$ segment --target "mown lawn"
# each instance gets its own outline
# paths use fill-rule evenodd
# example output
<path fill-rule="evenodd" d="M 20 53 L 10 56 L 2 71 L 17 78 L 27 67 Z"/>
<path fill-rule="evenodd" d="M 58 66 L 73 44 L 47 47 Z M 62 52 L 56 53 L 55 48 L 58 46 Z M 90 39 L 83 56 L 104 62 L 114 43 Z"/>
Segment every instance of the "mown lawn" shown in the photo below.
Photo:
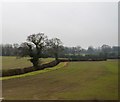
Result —
<path fill-rule="evenodd" d="M 5 56 L 3 57 L 2 58 L 2 69 L 5 70 L 11 69 L 20 68 L 28 67 L 32 66 L 32 63 L 28 60 L 31 58 L 27 57 L 20 58 L 9 56 L 11 57 L 7 56 L 8 57 Z M 43 59 L 42 57 L 41 61 L 42 65 L 43 63 L 47 63 L 54 60 L 54 58 L 45 58 Z"/>
<path fill-rule="evenodd" d="M 90 62 L 70 62 L 64 67 L 54 70 L 47 72 L 34 75 L 26 77 L 16 78 L 15 79 L 3 80 L 3 97 L 6 99 L 11 100 L 25 100 L 23 99 L 32 100 L 41 100 L 45 99 L 46 100 L 50 99 L 54 100 L 55 99 L 60 100 L 64 99 L 65 100 L 117 100 L 118 98 L 118 62 L 115 60 L 110 60 L 110 61 Z"/>

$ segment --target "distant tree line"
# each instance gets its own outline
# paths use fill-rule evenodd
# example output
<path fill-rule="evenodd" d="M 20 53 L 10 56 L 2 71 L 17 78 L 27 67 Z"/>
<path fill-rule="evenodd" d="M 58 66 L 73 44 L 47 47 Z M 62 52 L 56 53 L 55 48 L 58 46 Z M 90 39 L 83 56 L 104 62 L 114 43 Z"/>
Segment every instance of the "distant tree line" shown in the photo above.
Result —
<path fill-rule="evenodd" d="M 63 47 L 62 45 L 62 49 L 64 49 L 60 55 L 58 56 L 63 57 L 69 56 L 67 57 L 71 56 L 69 55 L 74 56 L 81 55 L 82 56 L 97 55 L 104 56 L 108 58 L 113 58 L 111 57 L 118 58 L 116 57 L 120 56 L 120 46 L 112 46 L 112 47 L 108 45 L 102 45 L 101 47 L 95 48 L 91 46 L 87 48 L 89 49 L 84 49 L 79 46 L 75 47 Z M 0 56 L 18 56 L 20 52 L 20 46 L 22 45 L 16 44 L 0 44 L 0 49 L 2 49 L 0 53 Z M 42 54 L 43 59 L 45 57 L 54 57 L 51 53 L 53 52 L 51 51 L 50 50 L 48 54 L 48 50 L 47 48 L 45 49 L 44 50 Z"/>
<path fill-rule="evenodd" d="M 1 48 L 0 52 L 0 56 L 17 56 L 18 54 L 18 49 L 20 45 L 16 43 L 17 44 L 0 44 L 0 50 Z"/>
<path fill-rule="evenodd" d="M 102 45 L 101 47 L 95 48 L 91 46 L 90 46 L 86 49 L 84 49 L 79 46 L 75 47 L 64 47 L 64 52 L 63 53 L 64 55 L 63 56 L 67 57 L 71 57 L 69 58 L 74 57 L 72 58 L 77 57 L 80 56 L 78 57 L 88 56 L 86 57 L 91 56 L 96 56 L 103 57 L 107 59 L 116 59 L 120 58 L 120 46 L 112 46 L 112 47 L 108 45 L 104 45 L 106 44 Z"/>
<path fill-rule="evenodd" d="M 26 42 L 24 42 L 21 44 L 2 44 L 0 45 L 0 49 L 3 49 L 1 50 L 0 51 L 0 56 L 15 56 L 24 57 L 29 56 L 30 58 L 31 63 L 36 67 L 38 66 L 40 61 L 38 60 L 41 58 L 54 57 L 57 62 L 58 60 L 58 58 L 66 58 L 70 60 L 95 60 L 112 59 L 119 59 L 120 57 L 120 46 L 113 46 L 105 45 L 105 44 L 100 47 L 96 48 L 92 47 L 94 46 L 90 46 L 86 49 L 83 49 L 83 48 L 79 46 L 73 47 L 64 47 L 62 44 L 61 40 L 57 38 L 48 39 L 48 37 L 43 33 L 39 33 L 37 34 L 33 34 L 28 36 L 26 40 Z"/>

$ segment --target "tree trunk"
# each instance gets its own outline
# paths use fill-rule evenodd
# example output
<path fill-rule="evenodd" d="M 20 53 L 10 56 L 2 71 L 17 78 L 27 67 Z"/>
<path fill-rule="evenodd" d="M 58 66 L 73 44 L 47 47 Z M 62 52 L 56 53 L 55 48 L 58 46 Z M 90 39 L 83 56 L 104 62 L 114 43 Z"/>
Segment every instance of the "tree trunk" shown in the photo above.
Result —
<path fill-rule="evenodd" d="M 55 56 L 55 60 L 58 61 L 58 54 L 56 52 Z"/>
<path fill-rule="evenodd" d="M 32 62 L 32 63 L 34 67 L 38 67 L 39 62 L 39 58 L 33 58 L 29 60 Z"/>

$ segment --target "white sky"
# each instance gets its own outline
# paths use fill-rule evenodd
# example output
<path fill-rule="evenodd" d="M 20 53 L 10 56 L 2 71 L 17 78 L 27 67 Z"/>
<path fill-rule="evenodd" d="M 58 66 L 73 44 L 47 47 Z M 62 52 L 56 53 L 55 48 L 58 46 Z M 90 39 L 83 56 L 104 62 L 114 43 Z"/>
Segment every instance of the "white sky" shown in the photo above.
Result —
<path fill-rule="evenodd" d="M 54 2 L 4 2 L 2 5 L 2 37 L 3 35 L 2 43 L 20 43 L 25 41 L 28 35 L 35 33 L 44 32 L 49 38 L 56 37 L 60 38 L 64 45 L 67 46 L 75 46 L 79 45 L 84 48 L 85 48 L 91 45 L 97 47 L 106 44 L 113 46 L 114 45 L 118 45 L 118 3 L 116 2 L 58 2 L 60 3 Z"/>

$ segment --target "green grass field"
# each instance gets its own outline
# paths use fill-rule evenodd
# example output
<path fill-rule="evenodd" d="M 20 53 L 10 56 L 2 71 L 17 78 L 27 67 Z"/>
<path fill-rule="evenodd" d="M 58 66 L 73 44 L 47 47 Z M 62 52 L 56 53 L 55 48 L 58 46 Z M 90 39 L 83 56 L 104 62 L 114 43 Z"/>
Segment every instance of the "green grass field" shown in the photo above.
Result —
<path fill-rule="evenodd" d="M 5 57 L 6 56 L 2 57 L 2 69 L 5 70 L 11 69 L 20 68 L 28 67 L 32 66 L 32 63 L 28 60 L 31 58 L 26 57 L 22 58 L 10 57 L 12 56 L 8 57 L 9 56 Z M 47 63 L 54 60 L 54 58 L 43 58 L 45 59 L 41 59 L 41 63 L 44 64 L 42 63 Z"/>
<path fill-rule="evenodd" d="M 46 100 L 50 99 L 55 100 L 55 99 L 60 100 L 117 100 L 118 98 L 118 62 L 115 60 L 109 60 L 109 61 L 89 62 L 69 62 L 66 66 L 53 70 L 44 73 L 34 74 L 30 75 L 32 76 L 13 78 L 15 79 L 3 80 L 3 97 L 8 100 L 41 100 L 45 99 Z M 36 73 L 38 72 L 33 72 Z"/>

